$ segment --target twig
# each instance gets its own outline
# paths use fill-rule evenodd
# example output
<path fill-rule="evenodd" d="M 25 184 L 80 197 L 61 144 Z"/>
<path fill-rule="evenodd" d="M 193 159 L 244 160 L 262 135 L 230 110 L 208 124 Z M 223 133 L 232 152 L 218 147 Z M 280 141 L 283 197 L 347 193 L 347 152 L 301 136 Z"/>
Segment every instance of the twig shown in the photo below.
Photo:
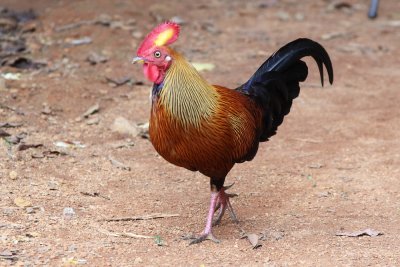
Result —
<path fill-rule="evenodd" d="M 290 139 L 303 142 L 316 143 L 320 143 L 323 141 L 319 140 L 310 139 L 296 138 L 292 138 Z"/>
<path fill-rule="evenodd" d="M 55 28 L 55 31 L 60 32 L 73 29 L 76 28 L 86 25 L 94 24 L 97 21 L 95 20 L 85 20 L 74 23 L 68 24 L 61 26 Z"/>
<path fill-rule="evenodd" d="M 104 196 L 97 192 L 92 193 L 88 192 L 81 191 L 80 193 L 83 195 L 93 197 L 99 197 L 109 200 L 111 199 L 107 196 Z"/>
<path fill-rule="evenodd" d="M 110 222 L 127 221 L 147 220 L 153 219 L 164 218 L 177 217 L 181 215 L 177 214 L 168 214 L 157 213 L 153 214 L 139 216 L 129 217 L 118 218 L 106 219 L 104 221 Z"/>
<path fill-rule="evenodd" d="M 111 232 L 101 229 L 97 229 L 99 232 L 109 236 L 119 237 L 136 238 L 148 239 L 152 239 L 155 237 L 153 236 L 149 236 L 137 234 L 132 233 L 128 232 L 121 232 L 123 233 L 117 232 Z"/>

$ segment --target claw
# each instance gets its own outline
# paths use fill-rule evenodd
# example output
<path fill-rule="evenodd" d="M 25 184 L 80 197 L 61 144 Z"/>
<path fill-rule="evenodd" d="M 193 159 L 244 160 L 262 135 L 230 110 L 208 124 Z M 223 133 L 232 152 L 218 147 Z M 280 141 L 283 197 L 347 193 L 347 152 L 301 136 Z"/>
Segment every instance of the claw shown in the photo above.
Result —
<path fill-rule="evenodd" d="M 238 222 L 239 224 L 239 222 L 236 215 L 230 202 L 228 198 L 227 205 L 227 206 L 229 213 L 230 217 L 233 222 L 237 224 Z M 233 194 L 236 195 L 237 197 L 237 194 Z"/>
<path fill-rule="evenodd" d="M 210 240 L 216 243 L 220 243 L 220 239 L 219 241 L 211 232 L 209 233 L 205 233 L 196 238 L 195 238 L 188 244 L 190 245 L 197 244 L 202 242 L 206 240 Z"/>
<path fill-rule="evenodd" d="M 223 188 L 225 191 L 231 188 L 235 183 L 234 181 L 232 184 L 227 186 L 223 186 Z"/>

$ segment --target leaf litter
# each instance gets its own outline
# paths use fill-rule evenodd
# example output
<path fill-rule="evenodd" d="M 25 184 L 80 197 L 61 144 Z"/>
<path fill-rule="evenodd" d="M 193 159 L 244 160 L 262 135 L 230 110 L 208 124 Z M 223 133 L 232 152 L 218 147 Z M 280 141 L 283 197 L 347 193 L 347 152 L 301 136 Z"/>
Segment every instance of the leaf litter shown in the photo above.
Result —
<path fill-rule="evenodd" d="M 243 239 L 246 238 L 248 240 L 252 247 L 252 249 L 256 249 L 262 246 L 262 244 L 260 242 L 260 236 L 256 234 L 252 233 L 248 233 L 243 230 L 243 229 L 239 227 L 240 233 L 241 231 L 241 237 L 239 238 Z"/>

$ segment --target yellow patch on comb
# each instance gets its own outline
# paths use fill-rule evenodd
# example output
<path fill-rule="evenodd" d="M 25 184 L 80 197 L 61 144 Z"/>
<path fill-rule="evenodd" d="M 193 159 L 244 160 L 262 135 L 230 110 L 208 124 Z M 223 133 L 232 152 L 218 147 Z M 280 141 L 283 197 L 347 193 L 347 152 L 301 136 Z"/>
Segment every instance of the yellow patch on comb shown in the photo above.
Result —
<path fill-rule="evenodd" d="M 137 52 L 138 56 L 142 56 L 148 52 L 148 51 L 154 47 L 158 47 L 165 46 L 171 44 L 176 41 L 179 35 L 180 30 L 179 25 L 173 22 L 166 22 L 159 25 L 150 32 L 143 41 L 139 48 Z"/>
<path fill-rule="evenodd" d="M 173 36 L 174 34 L 174 30 L 170 28 L 169 28 L 159 34 L 155 40 L 154 43 L 156 46 L 162 46 L 166 44 Z"/>

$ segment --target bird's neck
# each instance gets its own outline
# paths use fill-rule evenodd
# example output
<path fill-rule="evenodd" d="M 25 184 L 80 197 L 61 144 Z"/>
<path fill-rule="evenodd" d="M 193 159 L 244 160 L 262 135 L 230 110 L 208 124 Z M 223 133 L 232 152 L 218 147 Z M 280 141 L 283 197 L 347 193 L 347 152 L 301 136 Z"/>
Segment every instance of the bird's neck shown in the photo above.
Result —
<path fill-rule="evenodd" d="M 173 51 L 173 61 L 167 71 L 165 78 L 163 82 L 162 89 L 159 93 L 159 102 L 170 114 L 172 116 L 180 121 L 183 125 L 199 126 L 203 120 L 212 117 L 217 108 L 219 95 L 214 87 L 208 83 L 186 59 L 175 51 Z"/>

